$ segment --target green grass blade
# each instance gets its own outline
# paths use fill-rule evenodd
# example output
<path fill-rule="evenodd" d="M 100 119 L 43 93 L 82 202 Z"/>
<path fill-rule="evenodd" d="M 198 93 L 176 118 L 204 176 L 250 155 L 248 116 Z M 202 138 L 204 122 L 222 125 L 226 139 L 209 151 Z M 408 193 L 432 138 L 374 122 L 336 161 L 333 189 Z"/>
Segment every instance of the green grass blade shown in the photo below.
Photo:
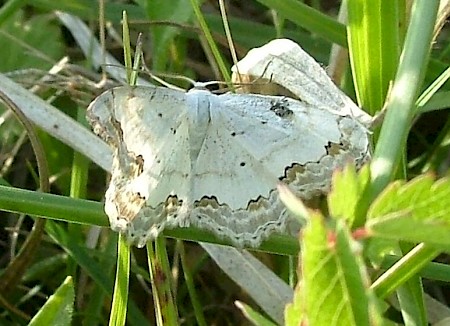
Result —
<path fill-rule="evenodd" d="M 450 67 L 449 67 L 424 91 L 421 95 L 417 101 L 417 104 L 419 111 L 422 111 L 424 106 L 432 99 L 434 95 L 436 95 L 438 90 L 444 85 L 450 77 Z M 447 108 L 448 106 L 448 101 L 447 103 Z"/>
<path fill-rule="evenodd" d="M 31 326 L 47 325 L 70 326 L 72 323 L 72 318 L 75 295 L 73 280 L 71 276 L 67 276 L 65 280 L 55 292 L 47 301 L 44 305 L 30 322 L 28 325 Z"/>
<path fill-rule="evenodd" d="M 432 248 L 423 244 L 420 244 L 412 250 L 401 259 L 391 268 L 381 276 L 372 284 L 372 288 L 376 295 L 378 297 L 382 299 L 393 293 L 397 289 L 406 282 L 413 277 L 427 264 L 436 257 L 440 253 L 434 248 Z"/>
<path fill-rule="evenodd" d="M 415 110 L 415 104 L 420 86 L 422 82 L 430 50 L 434 23 L 439 5 L 439 0 L 431 0 L 429 1 L 416 1 L 412 11 L 411 21 L 408 30 L 402 56 L 389 99 L 386 105 L 387 112 L 380 133 L 380 137 L 377 143 L 371 168 L 373 184 L 372 189 L 372 198 L 386 186 L 393 176 L 403 150 L 413 114 Z"/>
<path fill-rule="evenodd" d="M 450 266 L 443 263 L 432 262 L 427 264 L 423 269 L 419 271 L 418 275 L 425 278 L 432 280 L 436 280 L 448 283 L 450 282 Z M 386 270 L 390 268 L 400 260 L 400 258 L 396 256 L 390 255 L 386 255 L 380 267 Z"/>
<path fill-rule="evenodd" d="M 421 279 L 416 275 L 413 277 L 400 287 L 396 291 L 405 325 L 408 326 L 424 326 L 428 325 L 427 317 L 425 309 L 424 300 L 424 293 Z"/>
<path fill-rule="evenodd" d="M 12 187 L 0 186 L 0 209 L 7 211 L 51 218 L 53 219 L 90 225 L 109 226 L 109 223 L 103 210 L 101 203 L 92 201 L 50 194 L 36 192 Z"/>
<path fill-rule="evenodd" d="M 127 12 L 123 10 L 122 25 L 123 45 L 124 59 L 124 63 L 126 68 L 126 72 L 127 80 L 129 85 L 135 85 L 132 81 L 132 56 L 130 39 L 130 35 L 128 23 L 128 19 Z"/>
<path fill-rule="evenodd" d="M 277 0 L 259 0 L 257 1 L 276 11 L 283 17 L 308 30 L 322 37 L 342 46 L 346 47 L 347 45 L 345 26 L 321 12 L 310 7 L 299 1 L 293 0 L 285 0 L 281 1 Z"/>
<path fill-rule="evenodd" d="M 161 326 L 168 325 L 178 325 L 178 314 L 177 309 L 173 295 L 173 283 L 166 248 L 166 240 L 162 237 L 158 237 L 153 243 L 149 242 L 147 245 L 147 254 L 149 270 L 151 277 L 152 292 L 155 304 L 155 310 L 157 325 Z"/>
<path fill-rule="evenodd" d="M 118 254 L 116 276 L 114 287 L 113 299 L 111 309 L 109 324 L 111 326 L 121 326 L 125 325 L 127 312 L 129 276 L 130 274 L 130 248 L 125 239 L 122 235 L 119 235 L 118 248 Z"/>
<path fill-rule="evenodd" d="M 88 200 L 78 199 L 63 196 L 48 194 L 0 185 L 0 209 L 6 211 L 18 213 L 22 213 L 75 223 L 108 227 L 109 222 L 104 212 L 102 203 Z M 261 251 L 290 255 L 296 255 L 299 250 L 297 239 L 291 236 L 273 235 L 257 249 Z M 179 239 L 195 241 L 208 242 L 220 244 L 229 244 L 224 240 L 219 239 L 207 231 L 193 228 L 177 228 L 164 231 L 164 235 Z"/>
<path fill-rule="evenodd" d="M 222 74 L 223 78 L 226 82 L 230 82 L 231 79 L 228 66 L 225 62 L 216 44 L 209 28 L 207 24 L 203 14 L 200 9 L 198 0 L 191 0 L 191 5 L 200 27 L 213 55 L 215 60 L 215 62 L 218 66 L 221 74 Z"/>
<path fill-rule="evenodd" d="M 177 248 L 179 249 L 181 261 L 184 277 L 191 301 L 193 306 L 196 319 L 198 326 L 204 326 L 208 325 L 204 316 L 202 304 L 199 298 L 199 294 L 196 289 L 190 265 L 187 260 L 183 241 L 177 241 Z"/>
<path fill-rule="evenodd" d="M 89 166 L 90 162 L 86 157 L 77 151 L 73 151 L 73 157 L 71 173 L 70 190 L 70 197 L 75 198 L 86 198 L 87 191 L 88 173 Z M 74 239 L 83 239 L 83 231 L 80 225 L 74 224 L 70 224 L 68 227 Z M 78 107 L 77 110 L 77 121 L 81 124 L 86 125 L 85 111 Z"/>
<path fill-rule="evenodd" d="M 274 323 L 265 317 L 257 311 L 251 307 L 251 306 L 239 301 L 236 301 L 235 304 L 242 312 L 247 319 L 254 325 L 259 326 L 273 326 L 280 325 Z"/>
<path fill-rule="evenodd" d="M 439 110 L 447 109 L 449 105 L 450 101 L 450 91 L 441 91 L 434 94 L 430 97 L 428 101 L 421 101 L 417 103 L 420 103 L 418 109 L 418 114 L 423 113 Z"/>
<path fill-rule="evenodd" d="M 397 1 L 392 1 L 374 0 L 369 2 L 362 0 L 348 0 L 348 26 L 347 30 L 349 51 L 352 70 L 357 97 L 359 105 L 365 109 L 372 115 L 382 109 L 390 83 L 394 78 L 397 67 L 400 49 L 399 32 L 399 24 L 398 5 Z"/>

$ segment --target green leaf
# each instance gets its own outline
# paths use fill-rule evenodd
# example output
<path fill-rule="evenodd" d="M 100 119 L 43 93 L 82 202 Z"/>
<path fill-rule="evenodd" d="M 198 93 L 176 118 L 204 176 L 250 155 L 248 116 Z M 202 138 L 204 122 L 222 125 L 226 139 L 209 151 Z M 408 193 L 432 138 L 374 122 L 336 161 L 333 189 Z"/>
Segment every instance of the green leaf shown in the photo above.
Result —
<path fill-rule="evenodd" d="M 56 11 L 56 10 L 68 13 L 76 16 L 81 19 L 88 20 L 98 19 L 99 7 L 99 2 L 90 0 L 61 0 L 57 1 L 51 0 L 34 0 L 32 1 L 28 1 L 28 6 L 37 8 L 41 10 L 52 11 Z M 142 8 L 135 4 L 122 2 L 118 3 L 109 1 L 105 7 L 105 17 L 107 20 L 117 24 L 121 22 L 123 11 L 126 11 L 131 18 L 138 20 L 142 20 L 146 18 Z"/>
<path fill-rule="evenodd" d="M 450 199 L 450 178 L 444 178 L 437 181 L 430 175 L 422 175 L 405 184 L 401 181 L 395 182 L 388 186 L 385 190 L 375 201 L 369 209 L 367 228 L 374 236 L 391 239 L 404 240 L 416 243 L 422 242 L 450 251 Z"/>
<path fill-rule="evenodd" d="M 265 317 L 256 311 L 250 306 L 246 304 L 239 301 L 236 301 L 235 303 L 237 307 L 241 310 L 247 319 L 252 322 L 253 325 L 262 326 L 275 326 L 276 324 L 269 320 Z"/>
<path fill-rule="evenodd" d="M 367 187 L 370 180 L 370 172 L 368 166 L 366 165 L 357 173 L 354 165 L 349 164 L 341 171 L 339 170 L 334 173 L 332 180 L 332 189 L 327 199 L 330 214 L 333 218 L 346 220 L 348 224 L 352 226 L 356 223 L 358 226 L 363 224 L 362 221 L 357 221 L 357 212 L 358 204 L 364 195 L 364 192 Z"/>
<path fill-rule="evenodd" d="M 368 278 L 363 262 L 359 246 L 351 237 L 347 228 L 342 220 L 337 222 L 335 231 L 326 230 L 324 218 L 318 213 L 313 213 L 310 223 L 304 230 L 301 248 L 302 246 L 301 274 L 303 278 L 296 290 L 296 297 L 298 301 L 293 301 L 297 307 L 290 307 L 291 315 L 286 318 L 289 326 L 294 319 L 292 312 L 296 309 L 304 314 L 302 322 L 311 325 L 336 325 L 337 320 L 342 325 L 371 325 L 376 315 L 375 310 L 369 298 Z M 299 301 L 298 299 L 303 291 L 303 296 Z"/>
<path fill-rule="evenodd" d="M 295 326 L 300 325 L 303 318 L 302 304 L 304 299 L 303 298 L 303 291 L 302 284 L 299 282 L 296 287 L 294 294 L 293 302 L 286 305 L 285 312 L 285 325 L 290 326 Z M 301 275 L 300 269 L 297 275 Z"/>
<path fill-rule="evenodd" d="M 59 27 L 52 23 L 48 16 L 42 15 L 37 15 L 27 19 L 22 11 L 20 11 L 4 22 L 0 36 L 0 43 L 4 49 L 8 50 L 7 55 L 3 55 L 0 61 L 0 72 L 29 68 L 49 69 L 52 65 L 50 61 L 59 59 L 63 54 L 63 44 Z M 49 58 L 50 62 L 44 58 Z"/>
<path fill-rule="evenodd" d="M 140 0 L 139 2 L 145 9 L 150 20 L 155 21 L 161 21 L 176 22 L 180 24 L 186 23 L 188 21 L 193 17 L 193 11 L 191 6 L 189 0 L 174 0 L 170 1 L 160 0 Z M 153 59 L 153 68 L 158 71 L 162 71 L 167 70 L 166 65 L 170 57 L 168 54 L 170 46 L 175 45 L 173 41 L 174 39 L 180 32 L 178 28 L 165 26 L 159 26 L 155 25 L 150 28 L 150 33 L 152 37 Z"/>
<path fill-rule="evenodd" d="M 49 325 L 61 326 L 65 325 L 70 326 L 72 318 L 74 298 L 75 296 L 72 277 L 68 276 L 56 291 L 47 301 L 30 322 L 28 326 Z"/>

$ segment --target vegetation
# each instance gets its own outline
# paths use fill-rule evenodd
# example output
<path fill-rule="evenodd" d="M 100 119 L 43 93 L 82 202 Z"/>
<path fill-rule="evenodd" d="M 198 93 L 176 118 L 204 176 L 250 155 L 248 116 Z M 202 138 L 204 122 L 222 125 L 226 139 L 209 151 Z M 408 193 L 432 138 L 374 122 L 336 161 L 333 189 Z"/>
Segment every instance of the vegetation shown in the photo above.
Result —
<path fill-rule="evenodd" d="M 331 0 L 315 1 L 278 0 L 230 1 L 221 13 L 221 1 L 171 0 L 100 1 L 82 0 L 7 0 L 0 8 L 0 96 L 4 104 L 0 111 L 0 238 L 0 325 L 150 325 L 235 325 L 239 324 L 334 325 L 450 325 L 449 295 L 450 209 L 449 153 L 450 121 L 446 108 L 450 102 L 448 30 L 444 24 L 450 12 L 449 1 L 427 0 L 347 0 L 347 20 L 339 18 L 340 2 Z M 89 103 L 104 90 L 124 82 L 132 83 L 143 60 L 153 73 L 187 76 L 196 80 L 228 81 L 233 60 L 228 42 L 231 38 L 239 59 L 248 51 L 279 36 L 293 39 L 325 67 L 339 86 L 372 116 L 384 109 L 385 117 L 373 133 L 373 160 L 358 172 L 351 165 L 335 174 L 331 193 L 321 200 L 321 210 L 306 208 L 303 203 L 282 189 L 284 202 L 291 211 L 309 221 L 297 239 L 286 236 L 273 236 L 258 249 L 250 252 L 214 245 L 223 243 L 211 234 L 191 228 L 167 230 L 162 237 L 142 250 L 128 246 L 122 238 L 107 228 L 109 224 L 102 205 L 111 159 L 109 148 L 86 129 L 85 110 Z M 167 80 L 187 89 L 189 84 L 177 78 Z M 225 34 L 223 18 L 229 23 L 231 34 Z"/>

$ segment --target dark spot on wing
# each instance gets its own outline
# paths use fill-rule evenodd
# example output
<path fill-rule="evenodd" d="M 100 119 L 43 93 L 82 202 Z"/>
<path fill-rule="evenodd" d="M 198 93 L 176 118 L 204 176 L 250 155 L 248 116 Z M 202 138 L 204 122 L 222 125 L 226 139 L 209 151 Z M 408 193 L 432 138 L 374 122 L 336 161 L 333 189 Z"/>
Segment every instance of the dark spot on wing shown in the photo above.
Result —
<path fill-rule="evenodd" d="M 145 196 L 144 196 L 139 192 L 137 192 L 136 195 L 141 198 L 141 199 L 146 200 Z"/>
<path fill-rule="evenodd" d="M 136 163 L 138 166 L 138 171 L 137 169 L 138 175 L 142 174 L 143 170 L 144 162 L 143 156 L 141 155 L 137 155 L 135 159 Z"/>
<path fill-rule="evenodd" d="M 234 137 L 238 135 L 242 135 L 246 132 L 243 131 L 239 131 L 239 132 L 234 131 L 230 134 L 233 138 Z"/>
<path fill-rule="evenodd" d="M 344 144 L 340 143 L 338 144 L 330 142 L 325 146 L 327 153 L 327 155 L 334 156 L 336 156 L 340 154 L 341 153 L 344 146 Z"/>
<path fill-rule="evenodd" d="M 283 118 L 288 118 L 293 115 L 293 111 L 289 109 L 289 104 L 286 98 L 282 98 L 276 101 L 272 101 L 271 104 L 270 110 L 274 112 L 278 117 Z"/>

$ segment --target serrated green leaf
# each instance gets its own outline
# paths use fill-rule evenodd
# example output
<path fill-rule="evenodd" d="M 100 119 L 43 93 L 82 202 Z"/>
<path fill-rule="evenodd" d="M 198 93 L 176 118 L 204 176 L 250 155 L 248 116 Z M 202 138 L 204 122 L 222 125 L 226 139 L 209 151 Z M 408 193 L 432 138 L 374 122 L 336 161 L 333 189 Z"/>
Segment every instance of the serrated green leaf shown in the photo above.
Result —
<path fill-rule="evenodd" d="M 73 309 L 74 297 L 75 297 L 72 277 L 68 276 L 56 291 L 47 301 L 44 305 L 29 323 L 29 326 L 46 325 L 64 326 L 65 325 L 70 326 L 71 324 Z"/>
<path fill-rule="evenodd" d="M 355 166 L 351 165 L 346 165 L 343 171 L 337 171 L 333 174 L 331 191 L 328 197 L 328 205 L 330 214 L 333 218 L 346 220 L 350 226 L 354 226 L 357 216 L 357 210 L 358 204 L 370 180 L 370 172 L 367 165 L 362 168 L 358 174 L 356 171 Z"/>
<path fill-rule="evenodd" d="M 370 302 L 369 298 L 368 279 L 357 243 L 351 239 L 349 231 L 342 221 L 338 221 L 336 231 L 332 232 L 326 229 L 323 217 L 315 212 L 309 224 L 304 230 L 302 244 L 302 288 L 296 290 L 298 296 L 298 291 L 303 291 L 304 297 L 295 304 L 301 305 L 296 309 L 304 314 L 302 321 L 312 325 L 373 325 L 375 309 Z M 292 321 L 293 313 L 287 320 Z"/>
<path fill-rule="evenodd" d="M 368 214 L 369 221 L 366 226 L 374 236 L 391 239 L 405 240 L 417 243 L 422 242 L 448 250 L 450 250 L 450 201 L 450 179 L 446 178 L 435 181 L 432 175 L 424 175 L 416 178 L 407 183 L 399 182 L 392 183 L 375 201 L 370 208 Z"/>

